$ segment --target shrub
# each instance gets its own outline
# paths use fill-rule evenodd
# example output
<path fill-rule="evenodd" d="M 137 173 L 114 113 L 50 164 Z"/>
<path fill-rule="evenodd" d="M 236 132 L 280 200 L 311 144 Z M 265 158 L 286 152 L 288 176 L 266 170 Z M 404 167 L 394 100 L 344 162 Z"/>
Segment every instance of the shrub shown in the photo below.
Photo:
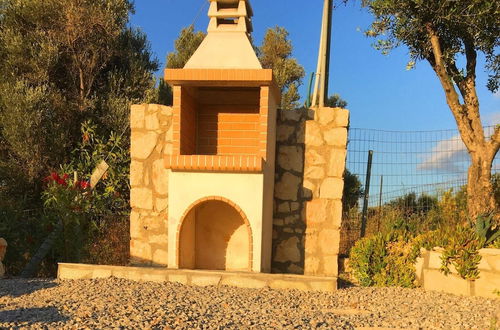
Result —
<path fill-rule="evenodd" d="M 386 266 L 385 258 L 387 254 L 386 243 L 382 235 L 378 233 L 377 235 L 359 240 L 351 250 L 349 262 L 353 272 L 354 277 L 358 280 L 359 284 L 363 286 L 371 286 L 376 284 L 374 279 L 375 275 L 380 273 L 382 269 Z"/>

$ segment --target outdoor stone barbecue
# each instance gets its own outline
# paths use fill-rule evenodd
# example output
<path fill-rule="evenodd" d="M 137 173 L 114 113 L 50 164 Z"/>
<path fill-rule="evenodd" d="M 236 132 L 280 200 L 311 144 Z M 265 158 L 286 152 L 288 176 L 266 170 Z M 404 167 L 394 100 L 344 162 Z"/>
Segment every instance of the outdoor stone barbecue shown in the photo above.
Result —
<path fill-rule="evenodd" d="M 343 183 L 342 177 L 345 165 L 348 118 L 348 110 L 327 108 L 279 111 L 280 93 L 271 70 L 262 68 L 250 42 L 252 9 L 248 1 L 211 1 L 209 13 L 210 20 L 208 35 L 183 69 L 166 69 L 165 79 L 173 89 L 173 107 L 154 105 L 134 105 L 131 111 L 131 177 L 131 260 L 133 264 L 165 266 L 171 269 L 192 269 L 287 273 L 311 275 L 336 276 Z"/>
<path fill-rule="evenodd" d="M 253 12 L 248 0 L 211 0 L 209 12 L 210 22 L 207 36 L 183 69 L 166 69 L 165 80 L 173 88 L 173 107 L 145 104 L 131 106 L 131 156 L 130 179 L 131 190 L 130 245 L 131 267 L 60 264 L 58 276 L 64 279 L 98 278 L 113 276 L 124 278 L 176 282 L 199 285 L 231 285 L 243 287 L 332 291 L 336 289 L 342 208 L 343 176 L 345 165 L 349 113 L 346 109 L 317 107 L 310 109 L 280 110 L 280 91 L 274 79 L 272 70 L 262 68 L 249 39 Z"/>

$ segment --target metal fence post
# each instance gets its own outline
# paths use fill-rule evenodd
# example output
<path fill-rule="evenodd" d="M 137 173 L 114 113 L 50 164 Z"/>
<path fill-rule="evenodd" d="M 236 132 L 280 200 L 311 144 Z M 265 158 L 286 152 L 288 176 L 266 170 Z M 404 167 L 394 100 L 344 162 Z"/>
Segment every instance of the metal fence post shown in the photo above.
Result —
<path fill-rule="evenodd" d="M 373 155 L 373 150 L 369 150 L 368 155 L 368 161 L 367 166 L 366 179 L 364 197 L 362 216 L 361 227 L 361 233 L 360 237 L 365 237 L 367 220 L 368 206 L 369 192 L 371 175 L 371 171 Z"/>

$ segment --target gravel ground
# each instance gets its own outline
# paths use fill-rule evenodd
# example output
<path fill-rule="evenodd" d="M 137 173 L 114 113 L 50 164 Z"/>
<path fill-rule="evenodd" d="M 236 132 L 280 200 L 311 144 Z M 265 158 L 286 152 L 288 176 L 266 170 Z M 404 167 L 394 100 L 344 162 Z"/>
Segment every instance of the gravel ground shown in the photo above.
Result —
<path fill-rule="evenodd" d="M 0 280 L 0 328 L 147 328 L 160 329 L 183 328 L 315 328 L 352 329 L 362 327 L 387 327 L 441 329 L 495 329 L 495 325 L 500 328 L 500 299 L 468 298 L 419 290 L 395 288 L 346 288 L 331 294 L 321 293 L 307 293 L 296 291 L 279 291 L 267 289 L 246 289 L 227 287 L 194 287 L 171 283 L 136 282 L 120 279 L 110 279 L 69 281 L 47 280 L 22 280 L 14 279 Z"/>

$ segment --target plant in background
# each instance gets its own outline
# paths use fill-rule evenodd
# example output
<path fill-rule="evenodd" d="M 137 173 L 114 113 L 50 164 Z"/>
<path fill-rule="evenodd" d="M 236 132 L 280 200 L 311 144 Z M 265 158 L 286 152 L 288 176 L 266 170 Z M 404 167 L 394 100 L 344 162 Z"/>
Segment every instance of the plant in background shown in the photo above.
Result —
<path fill-rule="evenodd" d="M 109 135 L 100 133 L 97 125 L 91 121 L 86 121 L 82 124 L 81 131 L 82 140 L 78 145 L 76 149 L 72 152 L 72 161 L 67 167 L 70 172 L 84 173 L 84 179 L 89 180 L 93 171 L 102 160 L 106 160 L 110 167 L 99 183 L 94 189 L 92 193 L 92 203 L 89 210 L 96 219 L 101 215 L 123 214 L 128 212 L 129 191 L 130 191 L 128 175 L 129 171 L 130 158 L 129 151 L 129 143 L 124 134 L 119 134 L 112 132 Z"/>
<path fill-rule="evenodd" d="M 444 249 L 441 256 L 442 262 L 441 271 L 446 275 L 451 273 L 450 265 L 453 265 L 459 275 L 464 279 L 473 280 L 479 278 L 479 273 L 478 266 L 481 260 L 481 256 L 479 255 L 479 251 L 484 245 L 484 238 L 480 237 L 474 229 L 469 226 L 458 225 L 454 231 L 449 236 L 449 240 L 447 245 L 443 247 Z"/>
<path fill-rule="evenodd" d="M 494 243 L 495 241 L 500 240 L 500 228 L 496 227 L 493 227 L 493 215 L 482 215 L 477 218 L 475 226 L 475 230 L 480 239 L 484 241 L 483 247 L 486 247 Z"/>
<path fill-rule="evenodd" d="M 86 181 L 79 181 L 75 179 L 71 179 L 68 174 L 60 175 L 54 171 L 51 175 L 45 178 L 46 188 L 42 194 L 42 196 L 50 224 L 55 228 L 61 226 L 62 231 L 61 240 L 62 246 L 59 246 L 58 252 L 66 262 L 76 262 L 80 261 L 84 245 L 85 233 L 88 229 L 89 221 L 87 213 L 90 204 L 90 198 L 89 183 Z"/>
<path fill-rule="evenodd" d="M 386 242 L 382 234 L 379 234 L 359 240 L 351 250 L 349 262 L 354 276 L 362 286 L 371 286 L 376 284 L 374 277 L 382 271 L 386 266 L 385 258 L 387 255 Z"/>

